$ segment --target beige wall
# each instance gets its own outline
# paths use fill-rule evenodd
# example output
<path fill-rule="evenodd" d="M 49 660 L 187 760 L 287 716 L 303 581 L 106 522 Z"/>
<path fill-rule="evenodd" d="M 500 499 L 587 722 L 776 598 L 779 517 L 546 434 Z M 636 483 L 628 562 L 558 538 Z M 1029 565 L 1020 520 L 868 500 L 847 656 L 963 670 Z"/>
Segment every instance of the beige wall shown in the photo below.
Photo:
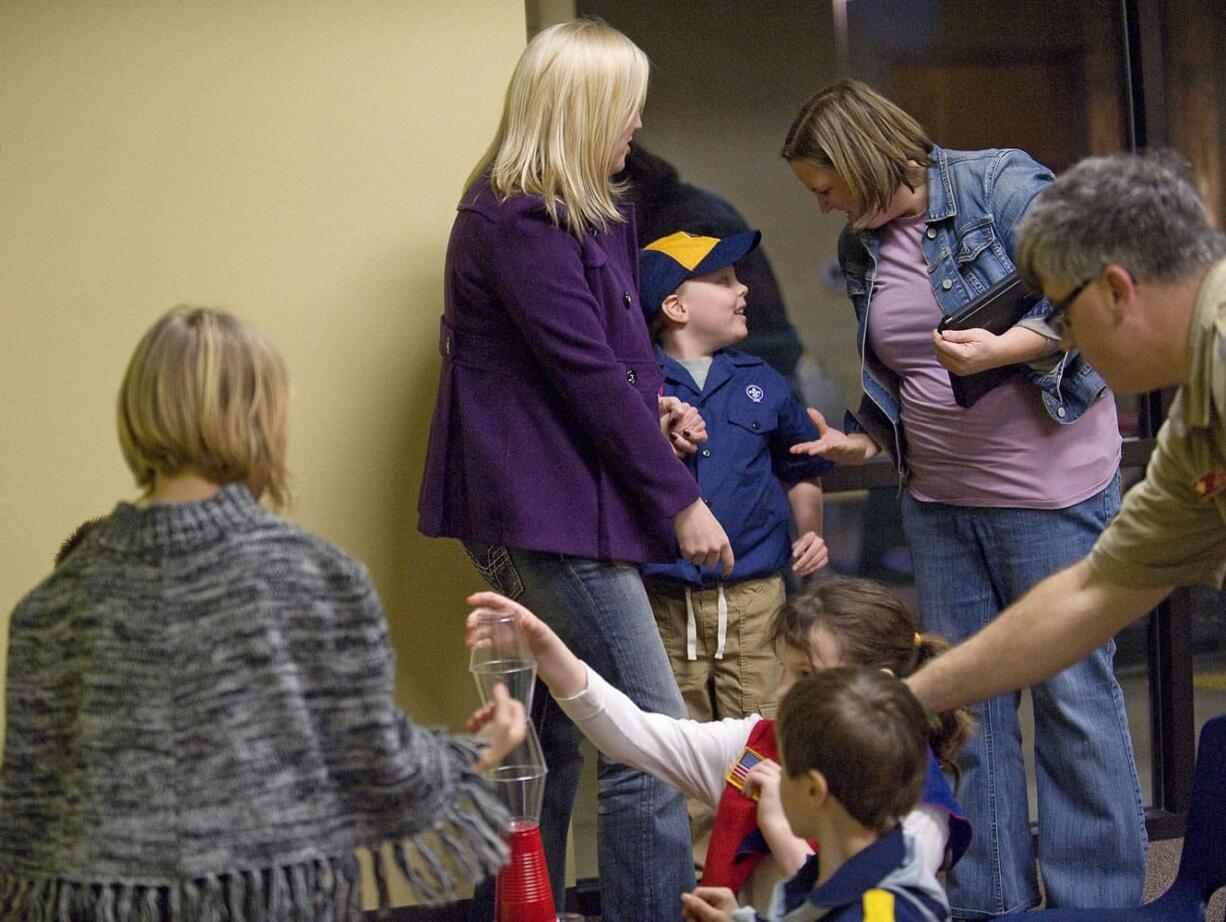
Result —
<path fill-rule="evenodd" d="M 113 397 L 131 348 L 154 318 L 179 301 L 227 306 L 269 333 L 287 357 L 294 388 L 290 461 L 297 500 L 289 516 L 366 561 L 387 605 L 399 659 L 399 700 L 419 720 L 457 724 L 476 702 L 462 647 L 462 598 L 477 582 L 455 544 L 417 536 L 415 504 L 437 375 L 442 260 L 453 209 L 464 177 L 493 134 L 508 76 L 526 40 L 523 0 L 378 0 L 261 4 L 224 0 L 199 3 L 6 0 L 0 7 L 0 522 L 0 643 L 13 605 L 48 572 L 53 552 L 77 523 L 135 495 L 114 436 Z"/>

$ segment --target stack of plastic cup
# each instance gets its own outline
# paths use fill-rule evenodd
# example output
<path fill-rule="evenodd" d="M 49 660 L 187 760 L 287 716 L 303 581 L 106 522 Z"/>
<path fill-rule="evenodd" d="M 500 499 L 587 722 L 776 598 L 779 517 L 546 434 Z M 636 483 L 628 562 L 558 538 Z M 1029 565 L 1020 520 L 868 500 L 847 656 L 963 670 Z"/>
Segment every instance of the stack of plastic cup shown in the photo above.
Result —
<path fill-rule="evenodd" d="M 477 639 L 472 651 L 470 667 L 483 703 L 492 701 L 492 689 L 499 681 L 505 685 L 510 695 L 523 703 L 527 724 L 525 738 L 487 775 L 512 817 L 511 829 L 506 838 L 511 852 L 510 860 L 499 873 L 496 886 L 496 922 L 555 922 L 556 914 L 539 827 L 544 785 L 547 768 L 535 729 L 529 719 L 536 676 L 536 664 L 514 614 L 482 610 L 478 615 Z"/>

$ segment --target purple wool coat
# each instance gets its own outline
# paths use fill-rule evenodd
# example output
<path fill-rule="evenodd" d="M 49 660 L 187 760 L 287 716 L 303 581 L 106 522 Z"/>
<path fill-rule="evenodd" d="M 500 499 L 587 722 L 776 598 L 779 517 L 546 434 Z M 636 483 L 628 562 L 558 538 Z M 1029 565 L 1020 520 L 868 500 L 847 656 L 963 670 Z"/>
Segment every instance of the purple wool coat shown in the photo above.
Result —
<path fill-rule="evenodd" d="M 499 204 L 483 179 L 466 192 L 453 225 L 445 267 L 445 311 L 440 330 L 441 371 L 419 504 L 419 529 L 425 534 L 587 558 L 633 562 L 670 561 L 677 555 L 670 517 L 699 498 L 698 486 L 659 431 L 657 401 L 664 379 L 654 357 L 638 297 L 637 248 L 632 209 L 626 205 L 627 222 L 578 238 L 552 223 L 539 196 L 517 196 Z"/>

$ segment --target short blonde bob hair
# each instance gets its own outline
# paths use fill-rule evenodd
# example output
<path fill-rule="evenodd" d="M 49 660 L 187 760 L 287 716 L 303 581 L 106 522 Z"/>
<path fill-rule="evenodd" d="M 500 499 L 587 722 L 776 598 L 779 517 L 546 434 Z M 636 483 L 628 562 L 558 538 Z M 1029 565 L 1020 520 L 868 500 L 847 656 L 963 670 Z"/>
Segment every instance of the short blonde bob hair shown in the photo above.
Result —
<path fill-rule="evenodd" d="M 141 339 L 128 365 L 118 397 L 118 434 L 122 453 L 139 486 L 151 489 L 157 476 L 167 477 L 192 472 L 222 486 L 237 481 L 245 482 L 257 497 L 266 492 L 274 508 L 283 507 L 288 500 L 285 463 L 289 381 L 282 358 L 266 337 L 225 311 L 180 305 L 163 315 Z"/>
<path fill-rule="evenodd" d="M 915 189 L 915 166 L 926 167 L 931 163 L 932 142 L 915 119 L 864 83 L 853 80 L 843 80 L 820 90 L 804 104 L 787 133 L 781 156 L 788 161 L 801 161 L 832 170 L 846 183 L 860 210 L 867 215 L 885 211 L 900 185 Z"/>
<path fill-rule="evenodd" d="M 466 190 L 488 171 L 493 192 L 502 199 L 521 194 L 541 195 L 552 221 L 577 235 L 624 220 L 616 207 L 620 189 L 611 179 L 617 143 L 645 103 L 649 72 L 648 57 L 626 36 L 599 20 L 582 19 L 554 25 L 536 35 L 520 57 L 508 87 L 501 121 L 492 145 L 468 179 Z"/>

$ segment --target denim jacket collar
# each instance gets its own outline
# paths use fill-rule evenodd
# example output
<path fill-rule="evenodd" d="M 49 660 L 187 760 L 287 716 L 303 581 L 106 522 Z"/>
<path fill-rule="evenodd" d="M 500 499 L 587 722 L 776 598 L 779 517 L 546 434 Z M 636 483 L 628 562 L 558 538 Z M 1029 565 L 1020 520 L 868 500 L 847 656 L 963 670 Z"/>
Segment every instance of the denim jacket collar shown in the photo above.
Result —
<path fill-rule="evenodd" d="M 946 150 L 934 145 L 931 152 L 932 162 L 927 169 L 928 195 L 927 221 L 931 223 L 944 220 L 957 215 L 958 209 Z"/>

